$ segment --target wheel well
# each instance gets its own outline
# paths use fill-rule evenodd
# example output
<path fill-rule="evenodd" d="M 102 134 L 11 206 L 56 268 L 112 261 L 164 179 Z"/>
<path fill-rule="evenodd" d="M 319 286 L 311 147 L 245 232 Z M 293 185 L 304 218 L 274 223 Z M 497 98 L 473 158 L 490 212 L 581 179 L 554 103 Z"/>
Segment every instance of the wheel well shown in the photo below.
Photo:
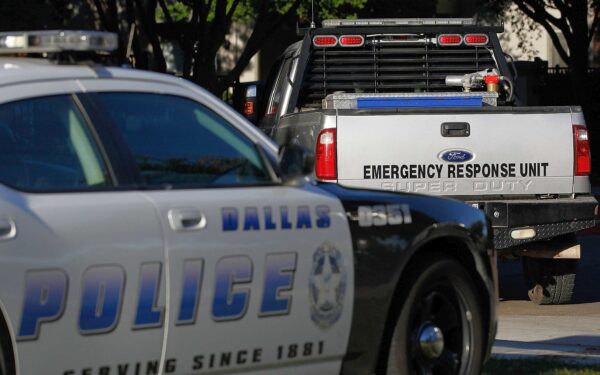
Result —
<path fill-rule="evenodd" d="M 0 308 L 0 375 L 10 375 L 16 373 L 15 366 L 15 361 L 14 350 L 8 325 L 3 313 Z"/>
<path fill-rule="evenodd" d="M 388 353 L 387 348 L 392 338 L 396 317 L 399 313 L 403 303 L 401 302 L 408 296 L 408 289 L 400 287 L 407 276 L 405 270 L 410 269 L 414 265 L 421 262 L 435 254 L 440 254 L 454 258 L 464 265 L 468 273 L 475 282 L 476 287 L 480 300 L 484 301 L 482 307 L 484 316 L 490 316 L 490 297 L 485 285 L 481 277 L 477 271 L 474 256 L 466 243 L 462 239 L 453 237 L 442 237 L 430 241 L 422 245 L 413 253 L 408 261 L 403 268 L 402 273 L 395 286 L 392 302 L 388 311 L 380 351 L 377 368 L 377 373 L 381 374 L 385 373 Z M 488 322 L 486 321 L 485 332 L 489 332 Z M 485 341 L 489 339 L 487 334 L 484 334 Z"/>

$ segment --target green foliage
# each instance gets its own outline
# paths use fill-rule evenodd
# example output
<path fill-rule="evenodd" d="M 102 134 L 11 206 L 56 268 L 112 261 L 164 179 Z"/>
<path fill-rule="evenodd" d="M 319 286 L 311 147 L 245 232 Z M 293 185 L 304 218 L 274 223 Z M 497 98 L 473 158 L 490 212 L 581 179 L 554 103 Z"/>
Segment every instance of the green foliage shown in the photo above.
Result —
<path fill-rule="evenodd" d="M 191 7 L 187 4 L 183 2 L 179 1 L 169 0 L 171 1 L 166 1 L 166 5 L 170 15 L 171 15 L 173 21 L 176 22 L 189 20 L 191 13 Z M 156 10 L 156 19 L 159 21 L 164 21 L 166 18 L 163 9 L 159 6 Z"/>
<path fill-rule="evenodd" d="M 368 0 L 363 9 L 359 12 L 359 16 L 365 18 L 395 18 L 418 17 L 434 17 L 438 0 L 404 0 L 400 1 L 388 0 Z"/>
<path fill-rule="evenodd" d="M 357 11 L 361 10 L 369 0 L 315 0 L 315 19 L 320 20 L 328 18 L 357 18 Z M 233 17 L 236 21 L 250 23 L 254 21 L 258 13 L 261 0 L 241 0 L 237 6 Z M 192 10 L 192 6 L 193 0 L 165 0 L 167 7 L 174 22 L 189 20 Z M 269 9 L 272 13 L 285 14 L 293 5 L 294 1 L 290 0 L 267 0 Z M 310 0 L 303 0 L 297 11 L 298 16 L 301 22 L 309 22 L 311 18 L 311 5 Z M 165 21 L 166 17 L 161 7 L 157 7 L 156 14 L 156 19 L 160 22 Z M 214 14 L 216 1 L 214 1 L 208 19 L 210 21 L 214 18 Z M 228 12 L 233 4 L 233 0 L 223 0 L 228 2 Z"/>
<path fill-rule="evenodd" d="M 359 12 L 367 4 L 368 0 L 315 0 L 314 5 L 315 17 L 315 21 L 334 18 L 357 18 Z M 301 4 L 298 10 L 298 14 L 301 22 L 305 23 L 310 21 L 311 17 L 311 2 L 308 0 L 304 0 Z"/>

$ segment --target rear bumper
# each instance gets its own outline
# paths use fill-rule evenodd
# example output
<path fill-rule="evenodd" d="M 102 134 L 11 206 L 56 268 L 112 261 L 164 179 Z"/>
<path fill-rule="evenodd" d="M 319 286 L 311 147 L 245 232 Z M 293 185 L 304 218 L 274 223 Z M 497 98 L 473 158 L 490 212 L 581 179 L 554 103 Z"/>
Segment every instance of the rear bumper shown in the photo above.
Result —
<path fill-rule="evenodd" d="M 574 198 L 565 198 L 549 200 L 527 200 L 485 201 L 467 202 L 479 206 L 486 214 L 492 224 L 494 248 L 499 250 L 512 247 L 526 243 L 554 237 L 593 227 L 596 225 L 598 201 L 592 196 L 583 196 Z M 525 228 L 534 228 L 536 234 L 533 238 L 516 240 L 511 237 L 511 233 L 514 229 Z"/>

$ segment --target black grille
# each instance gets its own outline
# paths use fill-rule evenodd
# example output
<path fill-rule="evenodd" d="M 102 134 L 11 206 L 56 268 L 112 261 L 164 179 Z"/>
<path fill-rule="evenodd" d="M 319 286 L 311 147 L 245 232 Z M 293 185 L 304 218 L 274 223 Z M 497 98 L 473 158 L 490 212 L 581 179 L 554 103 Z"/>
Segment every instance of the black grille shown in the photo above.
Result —
<path fill-rule="evenodd" d="M 302 106 L 321 106 L 321 101 L 326 95 L 341 91 L 348 93 L 445 92 L 462 91 L 460 87 L 449 87 L 445 85 L 445 76 L 450 75 L 459 75 L 496 67 L 490 51 L 483 47 L 462 46 L 458 47 L 441 47 L 431 44 L 394 45 L 366 43 L 363 47 L 355 48 L 336 47 L 332 48 L 316 48 L 312 50 L 304 81 L 301 99 Z"/>

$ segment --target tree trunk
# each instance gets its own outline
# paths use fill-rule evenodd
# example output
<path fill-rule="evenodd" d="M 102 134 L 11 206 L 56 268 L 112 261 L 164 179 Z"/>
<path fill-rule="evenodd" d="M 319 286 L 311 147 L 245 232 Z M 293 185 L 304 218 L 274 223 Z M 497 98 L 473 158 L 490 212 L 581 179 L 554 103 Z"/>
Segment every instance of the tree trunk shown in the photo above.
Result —
<path fill-rule="evenodd" d="M 139 21 L 139 39 L 145 47 L 143 51 L 147 53 L 147 65 L 146 69 L 162 72 L 166 72 L 166 64 L 160 43 L 156 28 L 154 13 L 157 5 L 156 0 L 136 0 L 135 4 Z"/>
<path fill-rule="evenodd" d="M 587 71 L 588 71 L 589 63 L 588 46 L 586 42 L 577 38 L 577 42 L 568 47 L 570 47 L 570 58 L 569 65 L 573 92 L 575 101 L 582 106 L 585 114 L 588 118 L 591 104 L 591 92 L 592 88 L 590 84 Z"/>
<path fill-rule="evenodd" d="M 201 86 L 220 98 L 224 90 L 219 83 L 217 72 L 214 59 L 215 55 L 197 53 L 194 60 L 193 64 L 192 81 Z"/>

